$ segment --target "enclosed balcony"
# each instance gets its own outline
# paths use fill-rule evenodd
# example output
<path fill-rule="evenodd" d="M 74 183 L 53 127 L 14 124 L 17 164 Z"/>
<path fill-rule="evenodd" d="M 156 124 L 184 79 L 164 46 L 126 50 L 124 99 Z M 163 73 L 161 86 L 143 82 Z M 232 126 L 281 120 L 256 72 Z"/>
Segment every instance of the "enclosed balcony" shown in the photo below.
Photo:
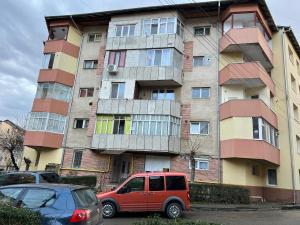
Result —
<path fill-rule="evenodd" d="M 98 103 L 97 114 L 128 114 L 130 115 L 135 114 L 158 115 L 168 115 L 178 117 L 180 117 L 180 103 L 170 100 L 153 100 L 125 99 L 99 99 Z"/>
<path fill-rule="evenodd" d="M 45 43 L 44 49 L 44 53 L 49 53 L 62 52 L 75 58 L 77 58 L 79 54 L 79 47 L 71 43 L 70 44 L 67 40 L 61 39 L 57 39 L 59 40 L 47 40 Z"/>
<path fill-rule="evenodd" d="M 280 152 L 277 148 L 263 140 L 239 139 L 231 139 L 229 140 L 225 140 L 221 141 L 221 158 L 224 159 L 246 159 L 263 161 L 277 166 L 280 165 Z"/>
<path fill-rule="evenodd" d="M 47 132 L 39 131 L 26 131 L 24 139 L 24 146 L 28 146 L 33 148 L 36 149 L 56 149 L 61 147 L 62 145 L 63 138 L 63 134 Z"/>
<path fill-rule="evenodd" d="M 273 81 L 270 76 L 260 63 L 261 62 L 249 62 L 247 63 L 235 63 L 229 64 L 220 71 L 220 85 L 238 85 L 246 87 L 244 88 L 264 87 L 268 87 L 273 95 L 275 95 L 275 85 Z"/>
<path fill-rule="evenodd" d="M 60 83 L 69 86 L 73 86 L 75 77 L 75 75 L 59 69 L 41 69 L 39 74 L 38 81 L 36 82 L 40 83 L 47 82 L 51 82 Z"/>

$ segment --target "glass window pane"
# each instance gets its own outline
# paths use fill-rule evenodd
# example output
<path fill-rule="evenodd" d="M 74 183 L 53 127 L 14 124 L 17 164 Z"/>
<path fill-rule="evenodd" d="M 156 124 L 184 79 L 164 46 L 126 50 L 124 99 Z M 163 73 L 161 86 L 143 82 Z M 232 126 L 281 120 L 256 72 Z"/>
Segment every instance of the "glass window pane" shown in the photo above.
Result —
<path fill-rule="evenodd" d="M 175 100 L 175 95 L 174 90 L 167 90 L 166 93 L 166 100 Z"/>
<path fill-rule="evenodd" d="M 167 33 L 170 33 L 168 34 L 174 33 L 175 27 L 175 22 L 168 22 L 167 27 Z"/>
<path fill-rule="evenodd" d="M 120 25 L 116 26 L 116 35 L 117 37 L 121 36 L 122 28 L 122 26 L 118 26 Z"/>
<path fill-rule="evenodd" d="M 200 88 L 192 88 L 192 98 L 200 98 Z"/>
<path fill-rule="evenodd" d="M 151 34 L 157 34 L 158 32 L 158 24 L 157 23 L 155 24 L 152 23 L 151 26 Z"/>
<path fill-rule="evenodd" d="M 200 125 L 200 134 L 208 134 L 209 127 L 209 123 L 207 122 L 201 122 Z"/>
<path fill-rule="evenodd" d="M 111 99 L 112 98 L 117 98 L 118 96 L 118 83 L 112 83 Z"/>
<path fill-rule="evenodd" d="M 163 50 L 155 50 L 154 67 L 155 66 L 161 66 L 162 51 Z"/>
<path fill-rule="evenodd" d="M 209 98 L 210 96 L 210 88 L 202 88 L 201 91 L 201 98 Z"/>
<path fill-rule="evenodd" d="M 204 56 L 194 56 L 193 59 L 193 66 L 196 67 L 204 66 Z"/>
<path fill-rule="evenodd" d="M 154 64 L 152 63 L 154 60 L 154 50 L 147 50 L 147 59 L 146 66 L 151 66 Z"/>
<path fill-rule="evenodd" d="M 186 190 L 186 184 L 185 177 L 183 176 L 166 176 L 166 189 L 169 190 Z"/>
<path fill-rule="evenodd" d="M 190 129 L 190 133 L 193 134 L 199 134 L 200 133 L 199 124 L 200 123 L 191 123 Z"/>
<path fill-rule="evenodd" d="M 165 49 L 161 52 L 163 53 L 162 60 L 162 66 L 170 66 L 171 62 L 171 50 L 169 49 Z"/>
<path fill-rule="evenodd" d="M 163 191 L 164 189 L 164 176 L 150 176 L 149 179 L 149 187 L 150 191 Z"/>
<path fill-rule="evenodd" d="M 55 200 L 55 192 L 51 190 L 45 189 L 28 189 L 26 193 L 22 200 L 22 204 L 23 203 L 25 208 L 38 208 L 46 206 L 49 206 L 53 204 Z"/>
<path fill-rule="evenodd" d="M 137 177 L 135 178 L 134 178 L 127 182 L 128 183 L 123 186 L 126 188 L 126 192 L 128 193 L 131 192 L 135 192 L 144 191 L 145 182 L 145 178 L 143 177 Z"/>
<path fill-rule="evenodd" d="M 119 99 L 123 99 L 124 98 L 125 90 L 125 83 L 119 83 L 118 97 Z"/>
<path fill-rule="evenodd" d="M 223 24 L 223 33 L 225 33 L 229 31 L 232 27 L 232 16 L 231 16 L 226 19 L 226 20 Z"/>
<path fill-rule="evenodd" d="M 240 14 L 234 14 L 233 17 L 233 27 L 236 28 L 241 28 L 254 27 L 255 25 L 255 14 L 253 13 L 244 13 Z"/>
<path fill-rule="evenodd" d="M 132 24 L 130 25 L 129 36 L 134 36 L 135 26 L 136 25 Z"/>
<path fill-rule="evenodd" d="M 160 29 L 159 33 L 162 34 L 166 33 L 167 24 L 165 23 L 161 23 L 160 25 Z"/>
<path fill-rule="evenodd" d="M 124 25 L 123 27 L 123 31 L 122 36 L 128 36 L 129 30 L 129 26 L 128 25 Z"/>

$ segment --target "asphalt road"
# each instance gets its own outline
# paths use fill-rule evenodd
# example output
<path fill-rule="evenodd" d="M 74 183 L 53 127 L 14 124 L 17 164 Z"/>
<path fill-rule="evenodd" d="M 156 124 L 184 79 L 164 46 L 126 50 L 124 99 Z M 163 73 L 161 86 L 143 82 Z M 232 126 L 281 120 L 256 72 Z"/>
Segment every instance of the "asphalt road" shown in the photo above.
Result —
<path fill-rule="evenodd" d="M 228 212 L 224 211 L 206 211 L 194 210 L 196 211 L 185 212 L 184 218 L 192 220 L 198 220 L 202 221 L 219 223 L 223 225 L 300 225 L 300 210 L 271 210 L 249 211 Z M 142 220 L 154 214 L 136 213 L 123 213 L 112 219 L 104 219 L 104 225 L 131 225 L 135 222 Z M 165 217 L 162 218 L 166 219 Z"/>

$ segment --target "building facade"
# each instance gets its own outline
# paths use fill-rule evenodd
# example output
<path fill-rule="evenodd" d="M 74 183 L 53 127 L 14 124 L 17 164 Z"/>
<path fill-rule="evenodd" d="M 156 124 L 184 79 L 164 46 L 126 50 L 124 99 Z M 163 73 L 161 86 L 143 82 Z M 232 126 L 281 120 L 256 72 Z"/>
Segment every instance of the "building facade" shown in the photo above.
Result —
<path fill-rule="evenodd" d="M 298 95 L 299 46 L 296 40 L 287 35 L 286 28 L 276 27 L 265 1 L 238 1 L 211 2 L 141 8 L 68 16 L 46 17 L 50 37 L 45 43 L 45 68 L 40 71 L 37 93 L 28 121 L 25 144 L 35 149 L 25 153 L 28 158 L 36 159 L 36 169 L 50 169 L 55 165 L 60 168 L 62 174 L 96 174 L 102 190 L 125 179 L 132 173 L 144 171 L 176 171 L 191 174 L 190 157 L 195 154 L 195 181 L 241 185 L 249 189 L 254 200 L 296 201 L 300 187 L 297 149 L 300 142 L 297 119 L 291 120 L 290 113 L 298 114 Z M 281 61 L 286 52 L 293 53 L 295 67 Z M 285 76 L 290 76 L 291 84 L 287 84 Z M 281 45 L 284 38 L 287 47 Z"/>

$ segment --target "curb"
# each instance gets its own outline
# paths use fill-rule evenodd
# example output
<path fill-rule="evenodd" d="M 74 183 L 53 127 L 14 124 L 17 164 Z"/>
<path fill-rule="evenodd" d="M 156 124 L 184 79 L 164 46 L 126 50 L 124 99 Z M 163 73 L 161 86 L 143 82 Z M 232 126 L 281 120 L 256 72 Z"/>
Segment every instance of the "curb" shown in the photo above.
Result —
<path fill-rule="evenodd" d="M 284 205 L 286 206 L 282 206 L 281 209 L 284 210 L 300 210 L 300 205 Z"/>
<path fill-rule="evenodd" d="M 265 211 L 278 210 L 283 208 L 281 206 L 275 207 L 266 208 L 254 207 L 218 207 L 210 206 L 212 207 L 202 206 L 192 206 L 192 210 L 196 210 L 211 211 L 226 211 L 230 212 L 237 211 L 235 212 L 244 211 Z M 300 206 L 298 206 L 299 208 L 300 210 Z"/>

